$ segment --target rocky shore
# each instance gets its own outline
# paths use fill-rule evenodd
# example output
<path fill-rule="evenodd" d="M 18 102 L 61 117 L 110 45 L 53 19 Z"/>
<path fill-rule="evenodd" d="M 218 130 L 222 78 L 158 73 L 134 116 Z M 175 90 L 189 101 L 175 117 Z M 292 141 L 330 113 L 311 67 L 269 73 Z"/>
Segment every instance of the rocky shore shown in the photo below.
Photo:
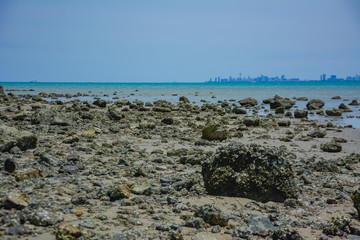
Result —
<path fill-rule="evenodd" d="M 106 101 L 99 98 L 92 101 L 82 101 L 73 96 L 67 96 L 67 101 L 45 99 L 56 95 L 49 93 L 38 95 L 23 95 L 7 94 L 0 86 L 0 182 L 0 238 L 5 239 L 172 239 L 330 239 L 360 239 L 360 129 L 307 119 L 312 113 L 321 116 L 338 116 L 353 110 L 347 105 L 358 108 L 357 99 L 346 105 L 339 100 L 339 108 L 323 110 L 326 103 L 318 99 L 297 98 L 289 99 L 278 96 L 259 102 L 255 99 L 231 99 L 214 104 L 204 101 L 201 106 L 192 103 L 183 95 L 175 103 L 162 100 L 151 102 L 120 100 Z M 297 101 L 307 101 L 306 109 L 293 109 Z M 256 114 L 268 104 L 271 109 L 265 117 Z"/>

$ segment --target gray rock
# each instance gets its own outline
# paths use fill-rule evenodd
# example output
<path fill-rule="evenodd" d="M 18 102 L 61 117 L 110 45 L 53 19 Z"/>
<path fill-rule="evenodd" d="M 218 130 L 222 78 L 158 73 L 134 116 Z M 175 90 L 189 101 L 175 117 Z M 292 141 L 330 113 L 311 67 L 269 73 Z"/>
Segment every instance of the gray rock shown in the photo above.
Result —
<path fill-rule="evenodd" d="M 64 111 L 60 108 L 50 108 L 52 109 L 46 108 L 41 108 L 35 112 L 31 118 L 31 122 L 34 124 L 54 125 L 65 126 L 69 126 L 74 124 L 78 117 L 77 116 L 74 112 L 66 112 Z"/>
<path fill-rule="evenodd" d="M 307 109 L 310 110 L 316 110 L 322 108 L 325 104 L 322 100 L 318 99 L 314 99 L 310 100 L 307 104 Z"/>
<path fill-rule="evenodd" d="M 238 101 L 241 105 L 242 106 L 254 106 L 258 105 L 258 101 L 256 99 L 249 97 L 251 98 L 248 98 Z"/>
<path fill-rule="evenodd" d="M 358 190 L 354 191 L 354 193 L 352 195 L 352 200 L 354 204 L 354 206 L 358 212 L 358 216 L 360 216 L 360 187 Z"/>
<path fill-rule="evenodd" d="M 294 117 L 297 118 L 307 118 L 308 114 L 308 111 L 302 110 L 298 110 L 298 109 L 294 111 Z"/>
<path fill-rule="evenodd" d="M 198 229 L 203 228 L 205 227 L 205 223 L 203 219 L 199 217 L 195 218 L 194 218 L 186 221 L 185 224 L 186 227 L 194 228 Z"/>
<path fill-rule="evenodd" d="M 137 230 L 129 230 L 115 235 L 110 239 L 113 240 L 133 240 L 144 239 L 148 239 L 147 234 L 145 232 Z"/>
<path fill-rule="evenodd" d="M 257 118 L 245 118 L 244 120 L 243 118 L 243 123 L 248 127 L 258 127 L 260 124 L 260 120 Z"/>
<path fill-rule="evenodd" d="M 209 124 L 204 127 L 202 131 L 202 138 L 208 140 L 217 140 L 222 141 L 226 139 L 227 139 L 227 134 L 226 130 L 221 128 L 218 124 L 216 124 L 212 123 L 214 124 Z"/>
<path fill-rule="evenodd" d="M 357 100 L 355 98 L 354 101 L 353 99 L 351 103 L 349 103 L 349 105 L 354 106 L 358 106 L 359 104 Z"/>
<path fill-rule="evenodd" d="M 278 126 L 283 127 L 289 127 L 291 124 L 292 123 L 288 120 L 281 120 L 283 121 L 278 121 Z"/>
<path fill-rule="evenodd" d="M 112 120 L 120 120 L 126 117 L 125 116 L 125 115 L 117 111 L 113 108 L 109 108 L 107 112 L 107 116 Z"/>
<path fill-rule="evenodd" d="M 329 109 L 331 110 L 327 110 L 325 111 L 328 116 L 340 116 L 342 115 L 342 111 L 339 109 Z"/>
<path fill-rule="evenodd" d="M 321 149 L 325 152 L 333 152 L 331 153 L 339 152 L 343 149 L 342 148 L 341 144 L 340 144 L 336 142 L 329 142 L 321 145 Z"/>
<path fill-rule="evenodd" d="M 287 98 L 283 98 L 277 95 L 272 99 L 270 101 L 270 108 L 272 109 L 276 109 L 280 107 L 282 107 L 286 109 L 289 109 L 295 105 L 295 102 Z"/>
<path fill-rule="evenodd" d="M 45 162 L 50 165 L 53 166 L 58 166 L 59 164 L 59 160 L 55 157 L 48 153 L 45 153 L 44 152 L 40 153 L 40 157 L 39 155 L 41 161 Z"/>
<path fill-rule="evenodd" d="M 326 135 L 327 134 L 326 131 L 321 130 L 317 129 L 319 130 L 314 130 L 314 131 L 306 135 L 314 138 L 324 138 Z"/>
<path fill-rule="evenodd" d="M 343 236 L 344 234 L 344 233 L 348 232 L 348 226 L 350 222 L 351 221 L 342 217 L 332 217 L 331 219 L 327 221 L 323 229 L 323 233 L 328 235 L 339 236 Z"/>
<path fill-rule="evenodd" d="M 39 102 L 43 100 L 41 96 L 39 95 L 33 95 L 32 97 L 32 101 L 35 102 Z"/>
<path fill-rule="evenodd" d="M 104 108 L 106 107 L 106 101 L 101 99 L 98 99 L 94 101 L 93 104 L 99 107 Z"/>
<path fill-rule="evenodd" d="M 248 112 L 246 110 L 238 107 L 234 107 L 236 108 L 233 108 L 232 112 L 233 110 L 233 113 L 238 114 L 245 114 Z"/>
<path fill-rule="evenodd" d="M 6 232 L 9 235 L 22 235 L 27 234 L 31 232 L 29 228 L 26 226 L 22 224 L 17 224 L 19 225 L 16 225 L 7 229 Z"/>
<path fill-rule="evenodd" d="M 6 198 L 4 204 L 5 209 L 12 209 L 12 208 L 20 210 L 25 208 L 27 207 L 29 203 L 29 199 L 27 195 L 23 194 L 13 193 L 9 193 Z"/>
<path fill-rule="evenodd" d="M 271 237 L 273 238 L 271 239 L 284 240 L 303 240 L 303 238 L 298 232 L 295 228 L 290 227 L 286 226 L 287 227 L 283 227 L 276 229 L 275 230 Z"/>
<path fill-rule="evenodd" d="M 36 226 L 43 226 L 43 227 L 47 226 L 54 225 L 62 221 L 63 221 L 63 216 L 58 214 L 58 213 L 55 214 L 47 211 L 45 210 L 37 210 L 33 212 L 27 217 L 27 218 L 31 224 L 35 225 Z"/>
<path fill-rule="evenodd" d="M 19 147 L 22 150 L 36 148 L 37 140 L 37 136 L 27 131 L 20 131 L 13 127 L 1 126 L 0 127 L 0 151 L 2 152 L 6 152 L 8 151 L 15 146 Z"/>
<path fill-rule="evenodd" d="M 269 232 L 274 230 L 274 227 L 269 218 L 260 216 L 258 215 L 252 215 L 249 225 L 249 229 L 251 230 L 253 234 L 258 235 L 268 235 L 265 233 L 269 233 Z"/>
<path fill-rule="evenodd" d="M 202 163 L 202 171 L 205 187 L 209 194 L 246 197 L 262 201 L 274 200 L 275 201 L 283 201 L 287 198 L 297 198 L 298 194 L 298 190 L 294 180 L 294 173 L 288 157 L 287 152 L 275 147 L 266 147 L 255 144 L 247 145 L 236 143 L 232 143 L 227 146 L 223 146 L 218 148 L 215 154 Z"/>
<path fill-rule="evenodd" d="M 343 103 L 341 103 L 338 108 L 340 109 L 348 112 L 351 111 L 351 108 L 346 105 Z"/>
<path fill-rule="evenodd" d="M 163 118 L 161 122 L 168 125 L 172 125 L 174 123 L 174 119 L 171 117 L 166 117 L 168 118 Z"/>
<path fill-rule="evenodd" d="M 225 226 L 228 224 L 229 218 L 226 214 L 225 214 L 218 208 L 213 205 L 207 204 L 198 208 L 195 212 L 194 216 L 202 218 L 205 222 L 210 224 L 211 225 L 216 225 Z"/>
<path fill-rule="evenodd" d="M 275 112 L 277 114 L 281 114 L 285 113 L 285 108 L 282 106 L 277 108 L 276 107 Z"/>
<path fill-rule="evenodd" d="M 17 146 L 15 146 L 11 148 L 9 152 L 12 154 L 21 154 L 22 153 L 21 149 Z"/>
<path fill-rule="evenodd" d="M 182 97 L 179 97 L 179 101 L 182 102 L 189 103 L 190 102 L 188 98 L 184 96 L 180 96 Z"/>
<path fill-rule="evenodd" d="M 67 166 L 62 166 L 59 170 L 60 173 L 74 174 L 78 172 L 79 171 L 79 167 L 78 167 L 74 165 L 65 165 Z"/>
<path fill-rule="evenodd" d="M 237 237 L 245 239 L 249 239 L 252 234 L 252 231 L 247 227 L 235 227 L 232 234 L 232 237 Z"/>
<path fill-rule="evenodd" d="M 291 198 L 289 198 L 284 201 L 284 206 L 292 207 L 294 208 L 299 204 L 297 199 Z"/>

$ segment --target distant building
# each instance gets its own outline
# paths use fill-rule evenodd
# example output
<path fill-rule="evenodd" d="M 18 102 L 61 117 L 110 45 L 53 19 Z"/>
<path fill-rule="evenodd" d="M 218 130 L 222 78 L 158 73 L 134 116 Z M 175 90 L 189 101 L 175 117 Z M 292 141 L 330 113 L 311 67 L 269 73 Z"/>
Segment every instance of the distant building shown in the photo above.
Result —
<path fill-rule="evenodd" d="M 322 74 L 320 77 L 320 79 L 321 81 L 325 81 L 326 79 L 326 74 Z"/>

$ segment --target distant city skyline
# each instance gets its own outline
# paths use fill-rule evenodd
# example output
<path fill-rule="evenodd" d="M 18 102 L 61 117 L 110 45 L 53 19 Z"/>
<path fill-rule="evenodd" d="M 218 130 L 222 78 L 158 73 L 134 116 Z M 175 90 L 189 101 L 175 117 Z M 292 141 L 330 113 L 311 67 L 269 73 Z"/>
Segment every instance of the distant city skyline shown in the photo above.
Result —
<path fill-rule="evenodd" d="M 43 82 L 202 82 L 210 76 L 223 76 L 236 75 L 239 68 L 251 76 L 258 76 L 265 73 L 272 77 L 284 75 L 302 79 L 318 79 L 320 74 L 344 76 L 359 73 L 360 63 L 360 0 L 305 0 L 299 1 L 277 0 L 261 0 L 247 1 L 231 0 L 217 1 L 213 0 L 179 1 L 158 0 L 154 1 L 137 0 L 129 1 L 88 1 L 0 0 L 0 82 L 36 81 Z"/>
<path fill-rule="evenodd" d="M 294 77 L 292 78 L 288 78 L 283 74 L 279 77 L 280 76 L 275 76 L 271 77 L 262 74 L 261 76 L 254 77 L 248 76 L 246 77 L 242 76 L 242 72 L 241 74 L 240 72 L 238 77 L 234 77 L 230 76 L 228 78 L 219 76 L 217 77 L 211 78 L 207 81 L 205 82 L 212 83 L 217 83 L 238 82 L 287 82 L 308 81 L 330 81 L 334 82 L 341 81 L 360 81 L 360 76 L 359 74 L 355 74 L 355 76 L 348 76 L 343 78 L 338 76 L 334 74 L 330 75 L 330 77 L 325 77 L 327 76 L 325 73 L 320 75 L 320 79 L 302 79 Z"/>

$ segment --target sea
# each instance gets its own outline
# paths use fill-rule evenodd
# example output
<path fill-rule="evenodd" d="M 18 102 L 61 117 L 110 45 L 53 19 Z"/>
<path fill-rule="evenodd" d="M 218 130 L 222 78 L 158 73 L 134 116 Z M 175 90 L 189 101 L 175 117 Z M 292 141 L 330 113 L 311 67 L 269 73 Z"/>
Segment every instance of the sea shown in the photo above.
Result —
<path fill-rule="evenodd" d="M 239 100 L 250 97 L 257 99 L 261 104 L 264 99 L 273 97 L 276 95 L 292 99 L 302 97 L 306 97 L 309 99 L 322 99 L 325 103 L 324 110 L 338 107 L 342 103 L 348 104 L 354 99 L 360 102 L 360 82 L 351 82 L 301 81 L 299 82 L 259 83 L 251 83 L 247 82 L 241 83 L 91 83 L 69 82 L 1 82 L 0 83 L 4 88 L 6 93 L 12 92 L 18 95 L 29 94 L 37 94 L 41 92 L 50 93 L 58 93 L 74 95 L 78 93 L 90 95 L 85 97 L 81 96 L 75 97 L 83 101 L 92 101 L 97 98 L 115 101 L 114 99 L 119 100 L 126 99 L 130 101 L 139 100 L 146 102 L 148 101 L 165 100 L 176 103 L 180 96 L 186 96 L 193 104 L 201 105 L 205 102 L 217 103 L 220 101 Z M 331 121 L 340 126 L 346 126 L 351 125 L 355 128 L 360 128 L 360 106 L 349 106 L 353 112 L 344 113 L 342 117 L 330 117 L 313 115 L 309 115 L 309 119 L 316 119 L 325 122 Z M 306 101 L 297 101 L 293 109 L 306 109 Z M 269 105 L 264 105 L 264 108 L 257 114 L 266 115 L 270 113 L 275 114 L 271 111 L 264 111 L 269 109 Z M 58 99 L 47 99 L 50 100 L 62 100 L 67 101 L 75 99 L 60 98 Z M 340 96 L 340 99 L 333 99 L 334 96 Z"/>

